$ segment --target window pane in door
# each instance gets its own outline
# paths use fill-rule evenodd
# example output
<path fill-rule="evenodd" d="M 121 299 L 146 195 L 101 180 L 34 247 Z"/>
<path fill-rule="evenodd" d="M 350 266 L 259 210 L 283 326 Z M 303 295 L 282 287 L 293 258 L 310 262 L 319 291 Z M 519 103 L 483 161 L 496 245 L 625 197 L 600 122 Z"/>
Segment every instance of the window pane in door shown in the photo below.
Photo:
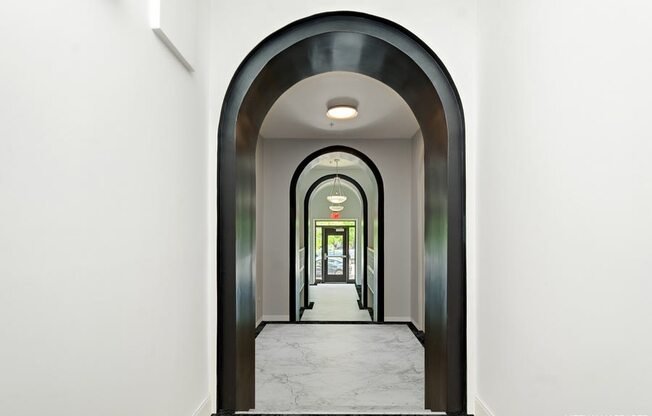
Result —
<path fill-rule="evenodd" d="M 342 257 L 329 257 L 327 261 L 328 267 L 327 273 L 332 276 L 336 275 L 340 275 L 340 276 L 344 274 L 343 259 Z"/>
<path fill-rule="evenodd" d="M 344 246 L 343 248 L 344 236 L 342 235 L 328 235 L 327 239 L 327 243 L 328 247 L 327 246 L 329 256 L 344 256 Z"/>

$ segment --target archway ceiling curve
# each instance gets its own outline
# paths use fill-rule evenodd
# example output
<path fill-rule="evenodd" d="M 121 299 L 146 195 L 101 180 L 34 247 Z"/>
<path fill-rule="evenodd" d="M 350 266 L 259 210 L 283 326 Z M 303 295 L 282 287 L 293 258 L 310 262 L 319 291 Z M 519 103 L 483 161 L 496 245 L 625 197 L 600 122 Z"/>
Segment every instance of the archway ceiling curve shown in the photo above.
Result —
<path fill-rule="evenodd" d="M 317 33 L 313 36 L 298 42 L 285 50 L 282 55 L 273 57 L 260 72 L 246 91 L 238 116 L 238 136 L 242 137 L 242 142 L 254 146 L 259 136 L 262 124 L 270 109 L 283 93 L 297 83 L 312 76 L 333 71 L 356 72 L 378 80 L 401 95 L 412 111 L 424 136 L 431 139 L 424 141 L 426 146 L 435 145 L 444 153 L 447 148 L 446 120 L 441 101 L 432 81 L 412 58 L 380 38 L 361 33 L 348 31 Z"/>
<path fill-rule="evenodd" d="M 318 74 L 299 81 L 282 94 L 270 109 L 262 124 L 260 134 L 265 139 L 382 139 L 411 139 L 419 129 L 418 123 L 406 102 L 396 91 L 374 78 L 354 72 L 332 71 Z M 353 103 L 358 111 L 357 117 L 349 120 L 331 120 L 325 115 L 329 103 Z"/>
<path fill-rule="evenodd" d="M 340 173 L 350 173 L 353 171 L 361 171 L 373 183 L 377 186 L 374 174 L 370 167 L 361 159 L 355 155 L 344 151 L 331 152 L 317 156 L 309 163 L 305 167 L 301 173 L 297 182 L 297 188 L 299 193 L 304 192 L 311 186 L 314 180 L 308 179 L 308 174 L 312 172 L 319 172 L 324 174 L 319 176 L 335 173 L 335 165 L 333 162 L 334 159 L 339 159 Z"/>

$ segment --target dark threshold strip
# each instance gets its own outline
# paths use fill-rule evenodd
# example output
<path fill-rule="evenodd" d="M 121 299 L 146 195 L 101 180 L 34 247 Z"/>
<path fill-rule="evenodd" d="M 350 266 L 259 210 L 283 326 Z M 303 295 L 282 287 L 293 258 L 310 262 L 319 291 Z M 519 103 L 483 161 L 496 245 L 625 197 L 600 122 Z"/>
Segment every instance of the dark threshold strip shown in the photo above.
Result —
<path fill-rule="evenodd" d="M 306 307 L 301 307 L 300 310 L 300 318 L 302 317 L 304 312 L 308 309 L 313 309 L 314 305 L 314 302 L 310 302 L 308 306 Z"/>
<path fill-rule="evenodd" d="M 407 325 L 409 329 L 410 329 L 422 346 L 425 346 L 425 332 L 423 331 L 418 330 L 415 325 L 411 322 L 408 322 Z"/>
<path fill-rule="evenodd" d="M 286 413 L 278 412 L 262 412 L 258 413 L 254 410 L 241 412 L 237 411 L 219 410 L 218 413 L 213 414 L 212 416 L 234 416 L 238 415 L 257 416 L 336 416 L 359 415 L 367 415 L 372 416 L 376 415 L 381 416 L 381 415 L 404 416 L 427 415 L 435 415 L 439 413 L 432 413 L 427 410 L 423 410 L 423 413 L 405 413 L 385 412 L 381 411 L 375 412 L 376 411 L 368 412 L 362 411 L 359 413 L 344 413 L 340 412 L 334 413 L 329 413 L 328 411 L 320 412 L 290 412 Z M 459 416 L 474 416 L 464 413 L 460 413 Z"/>
<path fill-rule="evenodd" d="M 423 347 L 425 344 L 425 333 L 417 329 L 415 325 L 411 322 L 381 322 L 359 321 L 301 321 L 297 322 L 281 321 L 262 321 L 256 328 L 255 332 L 256 338 L 267 324 L 285 324 L 312 325 L 343 325 L 341 324 L 350 325 L 407 325 L 408 327 Z"/>

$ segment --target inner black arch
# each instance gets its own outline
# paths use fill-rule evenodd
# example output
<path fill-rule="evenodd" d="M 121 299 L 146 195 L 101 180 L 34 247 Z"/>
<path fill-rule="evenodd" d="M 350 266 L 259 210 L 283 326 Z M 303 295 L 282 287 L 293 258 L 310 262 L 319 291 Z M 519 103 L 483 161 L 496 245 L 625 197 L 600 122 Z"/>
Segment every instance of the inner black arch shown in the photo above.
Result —
<path fill-rule="evenodd" d="M 378 284 L 378 300 L 377 322 L 384 322 L 384 185 L 380 171 L 373 161 L 365 154 L 354 148 L 340 145 L 335 145 L 320 149 L 310 154 L 298 165 L 293 174 L 290 184 L 290 217 L 289 222 L 290 226 L 289 263 L 290 309 L 289 314 L 291 323 L 300 320 L 296 313 L 297 308 L 296 301 L 296 270 L 294 266 L 296 262 L 296 194 L 298 182 L 301 174 L 311 162 L 319 157 L 329 153 L 348 153 L 360 159 L 369 168 L 373 175 L 376 183 L 378 198 L 378 268 L 376 276 Z M 365 266 L 364 273 L 364 287 L 366 291 L 367 279 L 367 271 L 366 266 L 367 262 L 366 245 L 368 241 L 365 233 L 363 261 Z M 308 189 L 304 203 L 304 226 L 306 223 L 308 198 L 316 186 L 317 181 Z M 363 196 L 363 203 L 366 207 L 367 202 L 365 193 L 361 186 L 351 178 L 347 177 L 350 182 L 354 184 Z M 307 289 L 304 294 L 304 304 L 308 305 Z M 363 207 L 365 214 L 365 228 L 367 225 L 367 210 Z M 307 241 L 307 227 L 304 231 L 304 241 Z M 307 249 L 303 256 L 307 266 Z M 304 287 L 307 288 L 307 272 L 304 281 Z M 331 177 L 335 175 L 326 175 Z"/>
<path fill-rule="evenodd" d="M 368 282 L 367 257 L 368 237 L 368 200 L 364 189 L 356 180 L 345 174 L 338 174 L 341 179 L 355 187 L 359 194 L 362 201 L 362 238 L 363 242 L 362 259 L 363 281 L 362 280 L 363 295 L 360 300 L 364 308 L 368 308 L 368 301 L 366 293 Z M 329 174 L 321 177 L 312 184 L 308 189 L 304 198 L 303 206 L 304 242 L 309 248 L 309 206 L 312 193 L 323 183 L 335 178 L 336 174 Z M 304 286 L 303 305 L 309 305 L 309 270 L 308 266 L 309 258 L 309 253 L 307 249 L 304 252 L 304 263 L 306 272 L 304 274 Z M 291 300 L 296 298 L 291 294 L 296 293 L 296 277 L 294 273 L 295 268 L 291 267 L 292 271 L 290 276 Z M 384 253 L 379 251 L 378 269 L 384 268 Z M 291 220 L 290 223 L 290 235 L 296 235 L 296 222 Z M 379 209 L 378 216 L 379 227 L 384 223 L 384 219 Z M 378 191 L 378 200 L 380 203 L 381 198 L 380 194 L 383 193 L 382 188 Z M 378 302 L 379 306 L 384 300 L 379 297 Z M 294 309 L 291 305 L 291 312 L 295 311 L 296 305 L 294 305 Z M 381 286 L 380 281 L 377 286 Z M 291 289 L 294 285 L 294 291 Z"/>
<path fill-rule="evenodd" d="M 459 414 L 466 413 L 466 282 L 464 156 L 464 118 L 460 98 L 450 75 L 441 61 L 429 47 L 406 29 L 390 21 L 364 14 L 349 12 L 336 12 L 316 15 L 293 23 L 269 36 L 254 49 L 239 66 L 226 92 L 218 126 L 217 258 L 217 408 L 226 411 L 254 409 L 255 383 L 255 295 L 253 263 L 255 251 L 255 151 L 261 125 L 267 112 L 282 93 L 301 80 L 324 72 L 347 71 L 367 75 L 384 83 L 401 95 L 415 115 L 424 138 L 425 206 L 425 407 L 431 410 Z"/>

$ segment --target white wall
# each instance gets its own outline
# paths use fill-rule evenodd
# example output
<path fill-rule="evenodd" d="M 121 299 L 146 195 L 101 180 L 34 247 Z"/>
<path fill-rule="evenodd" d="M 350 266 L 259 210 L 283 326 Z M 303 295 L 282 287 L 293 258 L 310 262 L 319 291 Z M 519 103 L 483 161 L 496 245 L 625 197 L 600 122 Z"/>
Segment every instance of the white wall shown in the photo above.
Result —
<path fill-rule="evenodd" d="M 407 7 L 392 0 L 370 2 L 337 0 L 212 2 L 210 96 L 206 97 L 206 44 L 200 45 L 195 74 L 188 73 L 149 29 L 148 2 L 64 2 L 15 2 L 6 8 L 0 31 L 4 59 L 0 71 L 0 311 L 3 345 L 0 414 L 190 414 L 206 396 L 206 370 L 211 377 L 210 392 L 215 392 L 214 353 L 206 364 L 206 293 L 210 294 L 208 343 L 212 354 L 215 344 L 215 225 L 216 131 L 224 92 L 239 63 L 260 40 L 285 24 L 317 12 L 351 9 L 379 15 L 405 26 L 432 47 L 452 73 L 466 111 L 467 143 L 467 218 L 469 313 L 469 396 L 476 397 L 475 291 L 477 270 L 481 270 L 477 317 L 481 325 L 477 347 L 480 360 L 479 396 L 496 415 L 584 413 L 651 413 L 646 375 L 652 373 L 649 301 L 651 181 L 649 132 L 646 123 L 650 106 L 650 2 L 519 2 L 510 0 L 480 1 L 479 17 L 473 0 L 420 0 Z M 480 76 L 479 103 L 476 99 L 476 75 Z M 210 130 L 205 132 L 207 101 Z M 205 1 L 199 16 L 209 15 Z M 482 131 L 478 150 L 475 131 Z"/>
<path fill-rule="evenodd" d="M 321 12 L 344 10 L 352 10 L 368 13 L 389 19 L 405 27 L 429 45 L 442 60 L 451 74 L 459 91 L 465 109 L 467 172 L 467 249 L 469 316 L 468 323 L 469 373 L 468 377 L 469 397 L 475 397 L 475 317 L 473 300 L 475 296 L 475 186 L 476 124 L 475 120 L 476 96 L 476 0 L 413 0 L 408 7 L 394 0 L 365 1 L 361 0 L 281 0 L 273 2 L 262 2 L 254 0 L 241 0 L 236 2 L 214 1 L 212 11 L 212 58 L 210 94 L 210 137 L 209 166 L 214 169 L 209 175 L 209 213 L 215 213 L 216 189 L 216 137 L 220 111 L 226 89 L 238 66 L 249 52 L 269 34 L 296 20 Z M 208 254 L 216 252 L 215 242 L 216 216 L 211 215 Z M 210 293 L 216 293 L 214 277 L 216 272 L 215 257 L 211 255 L 209 273 Z M 211 313 L 209 322 L 211 344 L 209 351 L 215 351 L 216 327 L 215 316 Z M 215 391 L 215 375 L 211 372 L 211 392 Z M 212 296 L 209 310 L 215 310 L 215 296 Z M 215 354 L 212 353 L 210 367 L 215 368 Z M 473 414 L 473 400 L 469 400 L 469 412 Z"/>
<path fill-rule="evenodd" d="M 288 222 L 290 181 L 294 171 L 301 161 L 311 153 L 326 146 L 341 144 L 356 148 L 370 157 L 378 167 L 384 180 L 385 190 L 385 249 L 387 254 L 385 260 L 385 315 L 388 320 L 410 320 L 410 274 L 411 270 L 410 261 L 410 210 L 404 207 L 410 203 L 411 177 L 411 140 L 297 140 L 273 139 L 265 141 L 264 162 L 264 183 L 263 188 L 265 203 L 263 226 L 263 237 L 265 250 L 263 255 L 264 281 L 263 307 L 265 316 L 280 317 L 287 319 L 289 302 L 288 297 L 288 274 L 289 226 Z"/>
<path fill-rule="evenodd" d="M 586 414 L 652 414 L 651 376 L 652 372 L 652 313 L 650 305 L 652 258 L 652 143 L 650 129 L 652 54 L 652 3 L 645 1 L 585 1 L 563 2 L 480 1 L 479 22 L 480 81 L 478 173 L 478 395 L 496 416 Z"/>
<path fill-rule="evenodd" d="M 65 0 L 56 2 L 16 2 L 4 3 L 0 37 L 3 60 L 0 66 L 0 346 L 0 415 L 193 415 L 208 396 L 207 271 L 207 50 L 207 18 L 198 21 L 200 45 L 194 72 L 190 74 L 150 30 L 148 2 L 127 1 L 82 2 Z M 201 1 L 201 17 L 208 14 L 208 2 Z M 197 414 L 206 414 L 207 406 Z"/>

